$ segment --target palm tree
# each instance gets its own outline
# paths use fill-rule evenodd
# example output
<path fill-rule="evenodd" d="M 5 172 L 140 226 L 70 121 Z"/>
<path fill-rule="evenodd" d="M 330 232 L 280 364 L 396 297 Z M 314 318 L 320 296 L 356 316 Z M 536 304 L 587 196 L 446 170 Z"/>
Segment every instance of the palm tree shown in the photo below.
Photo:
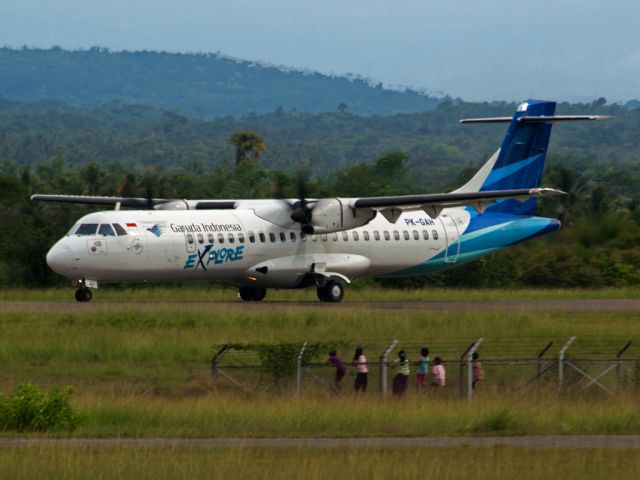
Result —
<path fill-rule="evenodd" d="M 264 153 L 267 149 L 267 145 L 262 136 L 255 132 L 250 130 L 238 130 L 228 138 L 227 143 L 233 145 L 236 150 L 236 166 L 249 159 L 257 160 L 260 154 Z"/>

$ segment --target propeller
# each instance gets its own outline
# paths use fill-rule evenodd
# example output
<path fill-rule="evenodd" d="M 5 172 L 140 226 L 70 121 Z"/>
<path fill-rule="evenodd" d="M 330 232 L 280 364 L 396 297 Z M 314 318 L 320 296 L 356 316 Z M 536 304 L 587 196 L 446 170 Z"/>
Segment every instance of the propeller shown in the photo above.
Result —
<path fill-rule="evenodd" d="M 292 205 L 292 211 L 290 215 L 291 220 L 300 224 L 301 224 L 301 231 L 306 234 L 313 234 L 314 230 L 312 225 L 310 225 L 312 218 L 312 213 L 313 207 L 308 206 L 310 203 L 307 199 L 307 178 L 306 171 L 302 170 L 299 170 L 297 181 L 298 195 L 299 200 Z"/>

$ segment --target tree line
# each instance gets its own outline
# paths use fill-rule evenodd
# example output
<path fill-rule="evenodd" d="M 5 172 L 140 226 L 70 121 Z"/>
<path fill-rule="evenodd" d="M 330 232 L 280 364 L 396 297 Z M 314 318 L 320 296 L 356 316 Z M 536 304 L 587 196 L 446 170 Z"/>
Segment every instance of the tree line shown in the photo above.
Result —
<path fill-rule="evenodd" d="M 102 165 L 96 162 L 71 165 L 61 151 L 47 161 L 27 166 L 5 161 L 0 178 L 0 285 L 42 286 L 64 284 L 64 280 L 46 267 L 45 256 L 51 245 L 68 230 L 79 217 L 96 209 L 84 206 L 30 202 L 29 196 L 34 193 L 53 193 L 178 198 L 294 198 L 299 195 L 301 170 L 262 167 L 258 153 L 245 150 L 245 156 L 237 162 L 218 165 L 206 170 L 194 172 L 186 169 L 171 169 L 155 165 L 124 167 L 118 163 Z M 539 215 L 559 217 L 565 228 L 559 233 L 512 248 L 454 269 L 427 276 L 404 279 L 368 280 L 360 283 L 404 287 L 445 286 L 468 287 L 590 287 L 640 285 L 640 201 L 635 197 L 624 198 L 615 193 L 601 175 L 590 176 L 589 172 L 566 166 L 569 161 L 557 161 L 548 166 L 543 183 L 567 190 L 568 196 L 542 200 L 539 205 Z M 370 162 L 364 162 L 338 170 L 328 177 L 306 174 L 305 191 L 309 197 L 379 195 L 416 193 L 414 175 L 408 155 L 402 151 L 391 151 Z M 243 146 L 242 135 L 236 138 L 239 152 Z M 269 145 L 265 143 L 259 147 L 262 153 Z M 232 134 L 228 139 L 233 146 L 234 138 Z"/>

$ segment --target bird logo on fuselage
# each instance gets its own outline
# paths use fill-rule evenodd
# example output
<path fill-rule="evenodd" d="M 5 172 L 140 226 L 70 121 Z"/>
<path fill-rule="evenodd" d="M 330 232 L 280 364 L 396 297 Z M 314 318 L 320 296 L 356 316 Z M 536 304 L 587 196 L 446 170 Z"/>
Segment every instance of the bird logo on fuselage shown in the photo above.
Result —
<path fill-rule="evenodd" d="M 146 229 L 146 230 L 150 232 L 156 236 L 159 237 L 161 236 L 163 232 L 161 226 L 158 224 L 156 224 L 151 227 Z"/>

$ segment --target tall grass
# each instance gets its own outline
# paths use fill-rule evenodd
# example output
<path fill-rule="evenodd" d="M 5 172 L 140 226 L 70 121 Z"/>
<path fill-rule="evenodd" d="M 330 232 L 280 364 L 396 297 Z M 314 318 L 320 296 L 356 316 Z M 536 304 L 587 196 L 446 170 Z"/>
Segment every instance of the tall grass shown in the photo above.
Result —
<path fill-rule="evenodd" d="M 201 303 L 100 303 L 91 305 L 63 304 L 57 309 L 37 302 L 26 304 L 5 303 L 0 314 L 0 392 L 11 392 L 18 384 L 31 381 L 40 387 L 75 385 L 74 405 L 88 416 L 77 435 L 171 436 L 374 435 L 465 435 L 491 433 L 639 433 L 638 420 L 640 413 L 633 401 L 602 399 L 589 390 L 575 397 L 581 404 L 550 397 L 542 405 L 525 397 L 530 390 L 502 396 L 497 372 L 486 366 L 488 377 L 473 405 L 458 401 L 455 386 L 436 398 L 413 395 L 404 402 L 380 402 L 375 391 L 360 399 L 327 396 L 328 388 L 304 391 L 310 396 L 299 403 L 290 401 L 291 389 L 272 397 L 213 388 L 210 378 L 210 361 L 217 345 L 230 342 L 267 342 L 317 340 L 364 344 L 372 361 L 391 339 L 400 339 L 399 349 L 409 345 L 413 356 L 416 346 L 426 343 L 447 360 L 456 359 L 471 340 L 483 336 L 482 358 L 510 358 L 516 355 L 534 356 L 549 341 L 555 341 L 553 356 L 570 335 L 579 336 L 569 353 L 578 356 L 583 353 L 613 356 L 628 339 L 636 341 L 625 357 L 637 359 L 640 340 L 640 312 L 584 312 L 488 311 L 402 310 L 384 309 L 364 303 L 340 309 L 318 308 L 314 305 L 276 304 L 242 310 L 233 305 Z M 528 367 L 525 379 L 533 374 L 533 367 Z M 455 371 L 449 371 L 450 379 L 455 383 Z M 331 382 L 329 370 L 322 374 Z M 553 384 L 544 391 L 555 392 Z"/>
<path fill-rule="evenodd" d="M 587 478 L 594 479 L 635 479 L 640 468 L 640 456 L 637 451 L 596 449 L 590 450 L 563 450 L 516 448 L 442 448 L 370 447 L 328 448 L 292 447 L 246 447 L 224 448 L 202 447 L 136 447 L 120 446 L 98 447 L 66 446 L 22 446 L 0 448 L 0 461 L 4 478 L 29 478 L 70 479 L 74 478 L 119 479 L 228 478 L 251 478 L 315 479 L 338 478 L 373 479 L 404 478 L 432 478 L 440 480 L 471 478 L 499 480 L 520 478 L 537 479 L 561 478 L 567 480 Z"/>
<path fill-rule="evenodd" d="M 299 400 L 288 397 L 241 398 L 236 395 L 213 394 L 199 397 L 172 399 L 149 396 L 123 395 L 78 396 L 76 405 L 87 414 L 76 435 L 91 437 L 252 437 L 316 437 L 439 436 L 561 434 L 640 434 L 640 408 L 631 396 L 617 399 L 559 399 L 550 395 L 539 400 L 494 395 L 477 399 L 471 402 L 441 398 L 436 394 L 383 401 L 378 396 L 333 398 L 325 396 L 306 396 Z"/>
<path fill-rule="evenodd" d="M 344 302 L 383 301 L 454 301 L 467 300 L 478 301 L 489 300 L 493 301 L 512 300 L 567 300 L 590 299 L 640 299 L 640 288 L 570 289 L 473 289 L 437 288 L 404 289 L 364 287 L 358 287 L 357 283 L 347 288 Z M 238 301 L 237 289 L 231 286 L 211 285 L 196 283 L 177 286 L 149 285 L 135 285 L 124 287 L 106 285 L 94 292 L 94 303 L 119 301 L 120 302 L 143 301 L 157 302 L 162 301 L 201 302 Z M 0 301 L 73 301 L 73 288 L 7 288 L 0 290 Z M 265 301 L 317 301 L 315 289 L 293 290 L 276 290 L 270 289 Z"/>

